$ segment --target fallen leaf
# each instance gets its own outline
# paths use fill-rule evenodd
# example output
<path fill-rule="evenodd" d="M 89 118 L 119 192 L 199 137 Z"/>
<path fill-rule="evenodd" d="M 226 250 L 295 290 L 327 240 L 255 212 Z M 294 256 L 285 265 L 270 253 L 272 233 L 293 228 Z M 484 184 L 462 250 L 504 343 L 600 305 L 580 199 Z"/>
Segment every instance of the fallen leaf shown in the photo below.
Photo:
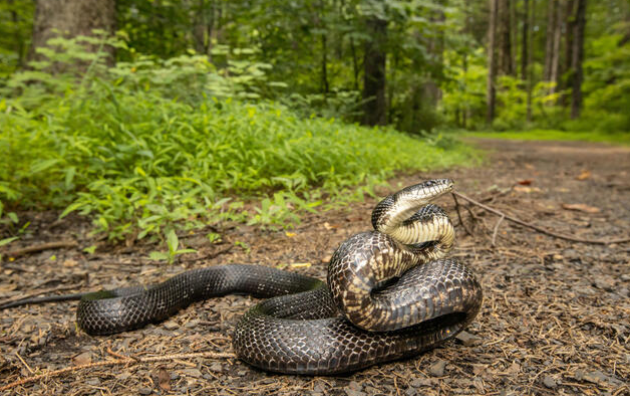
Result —
<path fill-rule="evenodd" d="M 326 230 L 336 229 L 340 227 L 341 226 L 336 224 L 332 225 L 327 222 L 326 221 L 323 225 Z"/>
<path fill-rule="evenodd" d="M 524 179 L 516 182 L 520 185 L 527 186 L 532 184 L 533 180 L 531 179 Z"/>
<path fill-rule="evenodd" d="M 514 189 L 512 190 L 519 192 L 528 193 L 537 192 L 541 192 L 541 189 L 537 188 L 537 187 L 517 186 L 516 186 L 512 188 Z"/>
<path fill-rule="evenodd" d="M 0 285 L 0 293 L 7 293 L 16 289 L 17 287 L 17 285 L 13 284 L 8 284 L 4 285 Z"/>
<path fill-rule="evenodd" d="M 64 267 L 74 267 L 78 265 L 78 262 L 76 260 L 70 259 L 68 259 L 64 261 L 63 264 Z"/>
<path fill-rule="evenodd" d="M 290 238 L 291 238 L 297 235 L 296 233 L 288 232 L 289 231 L 285 232 L 285 235 Z"/>
<path fill-rule="evenodd" d="M 584 204 L 562 204 L 562 208 L 568 210 L 572 210 L 584 212 L 589 213 L 599 213 L 601 209 Z"/>
<path fill-rule="evenodd" d="M 160 368 L 157 373 L 158 384 L 161 389 L 165 391 L 171 391 L 170 381 L 171 379 L 170 375 L 164 368 Z"/>
<path fill-rule="evenodd" d="M 510 376 L 514 376 L 520 373 L 521 369 L 521 367 L 518 363 L 514 362 L 513 362 L 511 366 L 503 373 Z"/>
<path fill-rule="evenodd" d="M 311 266 L 311 263 L 309 262 L 306 262 L 302 263 L 293 263 L 289 265 L 294 268 L 307 268 Z"/>
<path fill-rule="evenodd" d="M 582 170 L 580 174 L 580 175 L 577 176 L 576 179 L 582 181 L 587 179 L 591 177 L 591 172 L 587 170 Z"/>
<path fill-rule="evenodd" d="M 92 362 L 91 352 L 85 352 L 83 353 L 78 355 L 73 358 L 72 360 L 75 366 L 78 366 L 88 364 Z"/>

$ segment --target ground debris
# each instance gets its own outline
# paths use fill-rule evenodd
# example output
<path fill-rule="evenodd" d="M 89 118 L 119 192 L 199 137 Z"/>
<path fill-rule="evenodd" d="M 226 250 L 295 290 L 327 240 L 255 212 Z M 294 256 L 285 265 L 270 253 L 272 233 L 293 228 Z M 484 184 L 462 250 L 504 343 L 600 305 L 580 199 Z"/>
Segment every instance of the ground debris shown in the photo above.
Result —
<path fill-rule="evenodd" d="M 575 243 L 536 234 L 503 220 L 497 229 L 494 248 L 491 243 L 498 217 L 460 202 L 462 219 L 473 235 L 467 235 L 458 221 L 452 200 L 447 196 L 437 202 L 449 213 L 459 235 L 451 256 L 467 264 L 477 274 L 485 294 L 481 313 L 455 341 L 411 359 L 383 364 L 345 376 L 313 378 L 266 373 L 233 359 L 196 358 L 150 364 L 92 368 L 16 388 L 16 394 L 40 395 L 59 394 L 106 394 L 332 395 L 573 395 L 625 395 L 622 379 L 630 378 L 630 354 L 627 350 L 630 276 L 630 245 L 600 246 Z M 588 238 L 620 238 L 630 227 L 630 189 L 607 188 L 594 177 L 581 181 L 575 179 L 577 171 L 587 164 L 594 175 L 616 175 L 630 171 L 629 151 L 610 153 L 604 146 L 596 151 L 584 150 L 580 143 L 492 142 L 482 143 L 494 150 L 484 167 L 402 176 L 376 191 L 381 196 L 422 179 L 448 177 L 455 180 L 457 190 L 501 211 L 549 229 Z M 221 236 L 226 241 L 243 241 L 251 250 L 233 249 L 219 257 L 179 262 L 169 267 L 144 259 L 157 247 L 150 242 L 137 243 L 130 251 L 124 246 L 103 248 L 91 256 L 74 247 L 54 253 L 60 258 L 52 262 L 48 254 L 19 257 L 0 269 L 0 299 L 17 298 L 27 293 L 80 283 L 82 290 L 156 283 L 184 270 L 226 263 L 257 263 L 274 267 L 281 263 L 313 263 L 303 267 L 288 266 L 289 270 L 325 279 L 326 264 L 338 243 L 355 233 L 372 229 L 367 213 L 377 200 L 366 197 L 366 201 L 333 211 L 310 214 L 291 238 L 282 230 L 272 231 L 240 226 L 227 229 Z M 104 352 L 109 348 L 131 358 L 139 358 L 206 351 L 229 352 L 235 322 L 258 300 L 245 296 L 226 296 L 190 306 L 169 320 L 140 330 L 107 337 L 90 337 L 75 328 L 76 301 L 3 310 L 0 321 L 0 383 L 5 384 L 39 372 L 47 372 L 74 366 L 73 358 L 90 357 L 93 363 L 113 358 Z M 99 244 L 82 231 L 90 221 L 68 216 L 61 225 L 42 233 L 59 214 L 51 213 L 45 222 L 21 213 L 19 217 L 31 221 L 32 245 L 79 236 L 78 247 Z M 522 194 L 511 189 L 515 181 L 533 179 L 526 163 L 539 172 L 532 183 L 541 191 Z M 560 209 L 563 202 L 580 203 L 600 209 L 599 214 Z M 200 250 L 218 249 L 199 238 Z"/>

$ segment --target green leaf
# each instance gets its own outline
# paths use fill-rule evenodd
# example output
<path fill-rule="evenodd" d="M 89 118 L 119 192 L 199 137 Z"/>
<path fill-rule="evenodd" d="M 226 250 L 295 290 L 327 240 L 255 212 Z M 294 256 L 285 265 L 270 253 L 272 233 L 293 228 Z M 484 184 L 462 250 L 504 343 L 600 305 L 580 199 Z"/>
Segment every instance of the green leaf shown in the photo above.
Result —
<path fill-rule="evenodd" d="M 43 171 L 49 168 L 50 168 L 60 162 L 58 159 L 47 159 L 49 160 L 45 160 L 37 162 L 31 166 L 30 171 L 33 174 L 35 174 Z"/>
<path fill-rule="evenodd" d="M 170 229 L 167 233 L 167 244 L 168 246 L 170 251 L 172 252 L 176 251 L 179 245 L 178 238 L 174 230 Z"/>
<path fill-rule="evenodd" d="M 10 212 L 6 214 L 12 222 L 16 224 L 19 222 L 19 219 L 16 213 L 14 212 Z"/>
<path fill-rule="evenodd" d="M 94 254 L 95 251 L 97 247 L 96 245 L 92 245 L 88 247 L 83 249 L 83 251 L 89 254 Z"/>
<path fill-rule="evenodd" d="M 167 254 L 162 252 L 154 251 L 150 253 L 149 258 L 152 260 L 159 261 L 164 260 L 168 260 L 170 256 Z"/>
<path fill-rule="evenodd" d="M 176 254 L 195 253 L 197 252 L 197 250 L 191 249 L 190 249 L 181 249 L 174 252 Z"/>
<path fill-rule="evenodd" d="M 11 238 L 7 238 L 0 240 L 0 246 L 3 246 L 8 244 L 14 241 L 19 239 L 19 237 L 9 237 Z"/>

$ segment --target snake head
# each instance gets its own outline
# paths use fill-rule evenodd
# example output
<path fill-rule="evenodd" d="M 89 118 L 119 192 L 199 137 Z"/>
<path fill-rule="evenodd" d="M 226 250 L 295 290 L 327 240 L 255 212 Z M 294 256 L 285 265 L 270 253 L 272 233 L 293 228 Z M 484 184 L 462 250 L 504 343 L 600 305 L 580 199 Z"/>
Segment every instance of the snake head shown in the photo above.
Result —
<path fill-rule="evenodd" d="M 453 190 L 453 181 L 449 179 L 436 179 L 422 182 L 405 188 L 387 197 L 378 204 L 374 209 L 372 213 L 372 222 L 374 229 L 387 233 L 399 226 L 419 209 L 438 197 Z"/>
<path fill-rule="evenodd" d="M 405 199 L 411 201 L 423 201 L 425 204 L 434 199 L 444 194 L 452 191 L 455 183 L 450 179 L 437 179 L 433 180 L 430 180 L 407 187 L 393 195 L 399 199 Z"/>

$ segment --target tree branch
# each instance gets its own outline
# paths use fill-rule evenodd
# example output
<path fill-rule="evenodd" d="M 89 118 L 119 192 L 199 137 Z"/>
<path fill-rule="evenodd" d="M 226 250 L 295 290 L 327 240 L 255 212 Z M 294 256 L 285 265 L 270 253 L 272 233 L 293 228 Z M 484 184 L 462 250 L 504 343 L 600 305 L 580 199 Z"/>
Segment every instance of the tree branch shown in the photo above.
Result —
<path fill-rule="evenodd" d="M 109 360 L 70 367 L 30 377 L 27 377 L 0 387 L 0 392 L 6 391 L 15 387 L 39 381 L 45 379 L 59 376 L 67 373 L 95 367 L 123 365 L 132 365 L 142 363 L 147 363 L 172 360 L 198 358 L 237 358 L 233 353 L 205 352 L 200 353 L 178 354 L 141 358 L 136 359 L 117 354 L 116 355 L 124 357 L 121 359 Z"/>
<path fill-rule="evenodd" d="M 554 232 L 541 227 L 536 226 L 532 224 L 506 214 L 498 210 L 485 205 L 458 192 L 452 192 L 453 196 L 459 197 L 489 212 L 493 213 L 519 225 L 532 229 L 538 232 L 549 236 L 574 242 L 605 245 L 620 243 L 625 243 L 630 242 L 630 237 L 615 239 L 608 239 L 604 240 L 583 238 L 574 237 L 567 235 Z"/>

